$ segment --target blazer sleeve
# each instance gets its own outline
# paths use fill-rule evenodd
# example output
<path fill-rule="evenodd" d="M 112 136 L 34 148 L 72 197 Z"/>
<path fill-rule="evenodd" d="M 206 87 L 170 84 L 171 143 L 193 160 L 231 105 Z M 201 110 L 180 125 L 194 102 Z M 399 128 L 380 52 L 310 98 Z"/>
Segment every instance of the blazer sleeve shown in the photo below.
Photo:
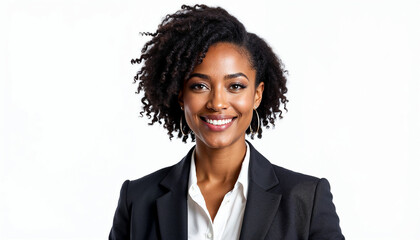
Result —
<path fill-rule="evenodd" d="M 330 191 L 330 184 L 326 179 L 322 178 L 318 182 L 315 193 L 313 205 L 309 236 L 309 240 L 343 240 L 345 239 L 341 232 L 339 224 L 339 218 L 332 200 L 333 197 Z"/>
<path fill-rule="evenodd" d="M 109 240 L 129 240 L 130 238 L 130 215 L 127 204 L 127 191 L 130 180 L 126 180 L 123 184 L 120 193 L 120 195 L 117 208 L 114 216 L 113 223 L 109 236 Z"/>

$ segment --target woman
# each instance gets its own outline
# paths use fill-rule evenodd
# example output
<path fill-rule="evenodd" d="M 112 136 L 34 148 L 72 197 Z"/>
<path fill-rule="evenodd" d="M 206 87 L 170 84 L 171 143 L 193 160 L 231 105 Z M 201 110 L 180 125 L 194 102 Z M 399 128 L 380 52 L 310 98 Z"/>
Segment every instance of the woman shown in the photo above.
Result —
<path fill-rule="evenodd" d="M 262 126 L 273 125 L 277 115 L 282 118 L 281 106 L 285 109 L 287 88 L 283 66 L 271 49 L 263 40 L 254 34 L 247 32 L 241 23 L 222 8 L 211 8 L 204 5 L 197 5 L 193 7 L 183 6 L 181 10 L 165 18 L 158 28 L 152 39 L 143 48 L 141 57 L 132 62 L 145 63 L 134 79 L 139 83 L 139 90 L 144 91 L 144 113 L 153 119 L 151 123 L 162 122 L 171 139 L 176 131 L 185 143 L 188 138 L 196 141 L 196 146 L 176 165 L 163 169 L 137 180 L 124 182 L 109 239 L 312 239 L 344 239 L 339 226 L 339 220 L 333 204 L 328 181 L 301 174 L 273 165 L 245 140 L 245 134 L 262 136 Z"/>

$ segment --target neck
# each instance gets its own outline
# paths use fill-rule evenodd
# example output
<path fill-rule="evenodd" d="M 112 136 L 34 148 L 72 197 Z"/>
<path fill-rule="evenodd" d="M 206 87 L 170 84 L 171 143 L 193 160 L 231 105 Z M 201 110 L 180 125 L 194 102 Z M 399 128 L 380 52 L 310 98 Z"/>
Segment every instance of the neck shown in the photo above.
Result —
<path fill-rule="evenodd" d="M 245 137 L 243 141 L 239 141 L 229 146 L 222 148 L 211 148 L 202 142 L 198 138 L 195 153 L 195 161 L 196 167 L 197 181 L 228 182 L 235 181 L 239 175 L 242 163 L 246 153 L 246 148 Z"/>

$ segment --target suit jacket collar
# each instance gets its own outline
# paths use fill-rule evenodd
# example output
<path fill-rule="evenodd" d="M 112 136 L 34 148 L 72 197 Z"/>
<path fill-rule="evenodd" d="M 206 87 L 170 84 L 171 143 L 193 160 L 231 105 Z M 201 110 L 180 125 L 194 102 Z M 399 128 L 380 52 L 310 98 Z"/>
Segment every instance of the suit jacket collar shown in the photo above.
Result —
<path fill-rule="evenodd" d="M 173 166 L 171 170 L 166 177 L 159 183 L 168 190 L 167 193 L 158 198 L 156 202 L 157 206 L 158 223 L 160 234 L 162 240 L 171 239 L 187 239 L 188 230 L 187 229 L 187 193 L 189 172 L 191 160 L 191 155 L 193 151 L 194 146 L 180 162 Z"/>
<path fill-rule="evenodd" d="M 249 182 L 249 186 L 246 206 L 242 226 L 240 240 L 253 240 L 264 239 L 274 218 L 277 209 L 280 203 L 281 195 L 270 190 L 279 184 L 278 179 L 270 162 L 263 156 L 248 142 L 250 149 Z M 193 147 L 183 159 L 178 164 L 174 165 L 166 177 L 162 180 L 161 185 L 169 191 L 157 199 L 157 210 L 160 233 L 162 239 L 187 239 L 187 193 L 189 172 Z"/>
<path fill-rule="evenodd" d="M 281 194 L 271 191 L 279 182 L 271 163 L 262 155 L 248 142 L 251 150 L 249 172 L 249 185 L 248 196 L 241 231 L 240 240 L 255 240 L 264 239 L 270 227 L 281 201 Z"/>
<path fill-rule="evenodd" d="M 253 145 L 247 141 L 250 147 L 250 162 L 249 171 L 250 181 L 252 181 L 260 187 L 264 189 L 264 190 L 268 190 L 279 184 L 279 182 L 271 163 L 253 147 Z"/>

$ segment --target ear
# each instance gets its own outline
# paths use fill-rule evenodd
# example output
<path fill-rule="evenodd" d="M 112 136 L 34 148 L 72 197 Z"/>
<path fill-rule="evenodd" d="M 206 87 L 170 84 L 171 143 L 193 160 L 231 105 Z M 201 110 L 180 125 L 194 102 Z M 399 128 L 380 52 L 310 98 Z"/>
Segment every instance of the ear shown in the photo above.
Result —
<path fill-rule="evenodd" d="M 181 89 L 178 95 L 178 102 L 181 108 L 183 109 L 184 107 L 183 95 L 183 91 Z"/>
<path fill-rule="evenodd" d="M 258 107 L 260 104 L 261 103 L 264 89 L 264 82 L 260 82 L 256 89 L 254 99 L 254 107 Z"/>

